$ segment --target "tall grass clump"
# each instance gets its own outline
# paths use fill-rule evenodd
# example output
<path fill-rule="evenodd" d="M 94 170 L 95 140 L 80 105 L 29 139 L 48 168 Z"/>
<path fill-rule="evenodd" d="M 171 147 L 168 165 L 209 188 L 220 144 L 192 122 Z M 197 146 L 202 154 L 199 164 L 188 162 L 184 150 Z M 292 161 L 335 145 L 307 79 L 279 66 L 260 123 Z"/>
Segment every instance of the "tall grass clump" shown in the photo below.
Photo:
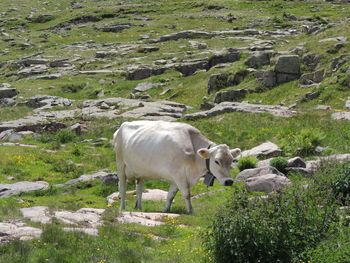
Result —
<path fill-rule="evenodd" d="M 279 171 L 285 174 L 287 173 L 288 161 L 286 158 L 282 157 L 275 157 L 277 158 L 273 158 L 270 162 L 270 166 L 274 167 Z"/>
<path fill-rule="evenodd" d="M 290 262 L 299 262 L 307 260 L 307 256 L 304 252 L 314 248 L 324 238 L 334 222 L 337 221 L 336 209 L 331 198 L 326 198 L 325 192 L 316 192 L 310 188 L 306 189 L 302 187 L 289 188 L 286 192 L 271 194 L 267 199 L 259 198 L 250 198 L 247 192 L 241 190 L 234 193 L 235 201 L 230 200 L 218 213 L 205 237 L 204 247 L 206 248 L 212 262 L 233 262 L 237 263 L 258 262 L 262 263 L 279 262 L 287 263 Z"/>
<path fill-rule="evenodd" d="M 293 156 L 307 156 L 315 154 L 315 150 L 318 145 L 319 147 L 326 136 L 318 129 L 303 129 L 299 132 L 294 134 L 290 134 L 287 136 L 281 139 L 281 147 L 286 154 Z"/>
<path fill-rule="evenodd" d="M 66 143 L 71 142 L 75 140 L 77 136 L 76 136 L 75 132 L 68 129 L 62 129 L 56 134 L 56 138 L 59 142 L 63 144 Z"/>
<path fill-rule="evenodd" d="M 257 167 L 258 159 L 254 156 L 246 156 L 248 157 L 244 157 L 240 158 L 238 162 L 237 163 L 237 168 L 241 171 L 245 170 L 246 169 L 250 169 L 255 168 Z"/>

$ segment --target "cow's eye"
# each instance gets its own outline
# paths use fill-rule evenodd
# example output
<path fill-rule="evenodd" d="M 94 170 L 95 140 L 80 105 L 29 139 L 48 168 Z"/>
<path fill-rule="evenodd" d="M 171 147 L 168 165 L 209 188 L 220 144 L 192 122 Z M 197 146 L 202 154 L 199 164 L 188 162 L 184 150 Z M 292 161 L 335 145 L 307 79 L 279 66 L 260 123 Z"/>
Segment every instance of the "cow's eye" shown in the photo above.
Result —
<path fill-rule="evenodd" d="M 215 162 L 217 165 L 220 165 L 218 161 L 216 159 Z"/>

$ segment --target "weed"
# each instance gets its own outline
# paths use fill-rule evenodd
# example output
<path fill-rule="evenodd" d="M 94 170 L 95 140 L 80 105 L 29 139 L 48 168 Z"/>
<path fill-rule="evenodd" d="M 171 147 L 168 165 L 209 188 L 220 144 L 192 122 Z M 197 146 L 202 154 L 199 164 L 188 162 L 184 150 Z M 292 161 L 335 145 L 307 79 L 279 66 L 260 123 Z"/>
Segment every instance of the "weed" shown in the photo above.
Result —
<path fill-rule="evenodd" d="M 237 163 L 237 168 L 241 171 L 245 170 L 246 169 L 256 168 L 258 160 L 255 156 L 246 156 L 248 157 L 244 157 L 240 158 L 238 162 Z"/>
<path fill-rule="evenodd" d="M 286 168 L 288 167 L 288 160 L 286 158 L 282 157 L 277 157 L 273 159 L 270 162 L 270 166 L 275 167 L 276 169 L 284 174 L 288 173 L 287 172 Z"/>

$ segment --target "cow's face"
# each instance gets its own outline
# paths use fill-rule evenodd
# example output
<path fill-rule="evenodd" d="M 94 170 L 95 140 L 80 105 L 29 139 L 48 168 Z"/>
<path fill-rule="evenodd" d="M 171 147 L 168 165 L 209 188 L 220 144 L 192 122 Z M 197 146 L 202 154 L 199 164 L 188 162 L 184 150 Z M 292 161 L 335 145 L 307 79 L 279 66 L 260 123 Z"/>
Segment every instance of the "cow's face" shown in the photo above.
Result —
<path fill-rule="evenodd" d="M 196 152 L 204 159 L 209 159 L 210 168 L 210 172 L 218 179 L 219 183 L 226 186 L 229 186 L 233 184 L 233 181 L 230 174 L 230 170 L 232 162 L 236 159 L 241 152 L 240 148 L 236 148 L 231 151 L 228 146 L 224 144 L 220 144 L 213 147 L 209 149 L 203 148 L 200 149 Z"/>

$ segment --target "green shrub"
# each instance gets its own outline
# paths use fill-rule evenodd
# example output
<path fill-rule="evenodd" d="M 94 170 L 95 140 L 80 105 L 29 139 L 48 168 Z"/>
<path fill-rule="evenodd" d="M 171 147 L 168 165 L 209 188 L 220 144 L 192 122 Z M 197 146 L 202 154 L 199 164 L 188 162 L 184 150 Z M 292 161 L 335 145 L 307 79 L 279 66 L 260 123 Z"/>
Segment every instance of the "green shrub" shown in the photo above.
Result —
<path fill-rule="evenodd" d="M 64 92 L 76 93 L 81 90 L 84 89 L 85 85 L 86 84 L 69 84 L 61 86 L 61 90 Z"/>
<path fill-rule="evenodd" d="M 59 142 L 63 144 L 66 143 L 74 141 L 76 139 L 76 135 L 73 131 L 66 129 L 62 129 L 56 134 L 56 138 Z"/>
<path fill-rule="evenodd" d="M 204 246 L 213 262 L 233 262 L 237 263 L 258 262 L 262 263 L 279 262 L 287 263 L 290 262 L 298 262 L 308 259 L 304 252 L 317 246 L 320 241 L 325 237 L 332 224 L 338 219 L 335 206 L 333 204 L 333 199 L 327 197 L 324 191 L 318 194 L 310 187 L 306 189 L 302 187 L 295 187 L 287 190 L 287 192 L 271 194 L 268 198 L 249 198 L 248 193 L 241 190 L 234 193 L 235 201 L 230 200 L 224 208 L 220 209 L 209 230 L 205 236 Z"/>
<path fill-rule="evenodd" d="M 238 162 L 237 163 L 237 168 L 241 171 L 245 170 L 246 169 L 256 168 L 257 167 L 258 159 L 254 156 L 246 156 L 248 157 L 244 157 L 240 158 Z"/>
<path fill-rule="evenodd" d="M 285 174 L 287 173 L 286 167 L 287 169 L 288 165 L 288 160 L 286 158 L 282 157 L 277 157 L 273 159 L 270 162 L 270 166 L 274 167 L 279 171 Z"/>
<path fill-rule="evenodd" d="M 315 148 L 321 144 L 325 137 L 323 133 L 318 129 L 303 129 L 298 133 L 294 134 L 290 134 L 287 136 L 281 139 L 281 146 L 285 153 L 289 154 L 293 156 L 297 155 L 304 156 L 315 154 Z"/>
<path fill-rule="evenodd" d="M 338 230 L 340 231 L 335 231 L 331 236 L 319 244 L 315 249 L 308 251 L 308 255 L 311 261 L 311 262 L 324 263 L 340 263 L 349 262 L 350 248 L 350 227 L 343 227 Z"/>

